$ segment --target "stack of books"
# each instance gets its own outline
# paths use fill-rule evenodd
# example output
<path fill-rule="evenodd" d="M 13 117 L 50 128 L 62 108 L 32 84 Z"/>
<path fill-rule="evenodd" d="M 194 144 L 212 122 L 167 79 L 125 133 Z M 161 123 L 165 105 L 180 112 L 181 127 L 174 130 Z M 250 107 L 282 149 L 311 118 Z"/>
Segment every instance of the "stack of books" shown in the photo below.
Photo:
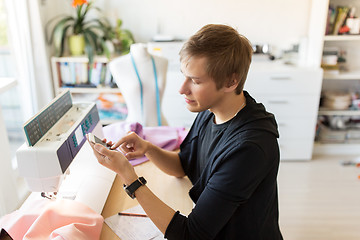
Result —
<path fill-rule="evenodd" d="M 109 86 L 111 83 L 111 74 L 108 68 L 106 63 L 98 62 L 93 63 L 93 67 L 89 67 L 89 63 L 77 62 L 57 62 L 58 73 L 59 75 L 60 86 L 85 87 Z"/>
<path fill-rule="evenodd" d="M 355 10 L 357 10 L 353 7 L 347 6 L 340 6 L 334 7 L 333 5 L 329 5 L 329 7 L 327 21 L 325 34 L 328 35 L 350 34 L 357 34 L 359 33 L 359 29 L 352 29 L 353 27 L 358 28 L 353 24 L 347 24 L 353 21 L 349 21 L 352 20 L 358 19 L 355 15 Z"/>

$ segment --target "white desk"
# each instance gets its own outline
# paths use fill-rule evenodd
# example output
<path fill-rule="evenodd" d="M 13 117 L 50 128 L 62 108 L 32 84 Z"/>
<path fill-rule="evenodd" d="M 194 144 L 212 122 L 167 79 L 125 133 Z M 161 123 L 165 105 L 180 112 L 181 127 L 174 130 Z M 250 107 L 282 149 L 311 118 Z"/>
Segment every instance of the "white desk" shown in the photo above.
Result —
<path fill-rule="evenodd" d="M 0 151 L 1 155 L 0 162 L 1 165 L 0 170 L 0 183 L 7 183 L 0 186 L 0 213 L 6 213 L 16 209 L 18 202 L 18 196 L 16 191 L 15 180 L 12 174 L 11 159 L 10 147 L 6 128 L 4 119 L 2 113 L 2 108 L 0 104 Z M 0 81 L 0 94 L 14 87 L 17 83 L 15 79 L 11 78 L 2 78 Z"/>

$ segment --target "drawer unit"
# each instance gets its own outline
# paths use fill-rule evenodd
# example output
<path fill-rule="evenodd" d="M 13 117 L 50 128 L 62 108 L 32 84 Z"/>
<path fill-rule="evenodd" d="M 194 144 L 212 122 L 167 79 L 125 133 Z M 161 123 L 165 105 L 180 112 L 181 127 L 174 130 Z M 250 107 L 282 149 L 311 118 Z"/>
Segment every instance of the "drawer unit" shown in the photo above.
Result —
<path fill-rule="evenodd" d="M 280 159 L 283 160 L 311 160 L 312 156 L 313 146 L 314 145 L 313 140 L 308 141 L 293 139 L 289 139 L 281 138 L 279 139 L 280 155 Z"/>
<path fill-rule="evenodd" d="M 261 86 L 261 90 L 265 92 L 274 94 L 279 93 L 295 94 L 308 93 L 316 94 L 318 88 L 313 84 L 317 84 L 319 88 L 320 87 L 319 83 L 313 81 L 314 76 L 317 75 L 315 71 L 311 71 L 304 73 L 299 73 L 291 71 L 282 74 L 278 73 L 252 72 L 257 70 L 255 69 L 251 69 L 246 84 L 246 88 L 259 88 L 259 83 Z"/>
<path fill-rule="evenodd" d="M 283 93 L 286 94 L 313 94 L 318 95 L 321 88 L 322 69 L 306 68 L 299 68 L 292 66 L 280 65 L 276 63 L 258 63 L 254 62 L 250 67 L 247 80 L 246 79 L 245 89 L 252 89 L 262 93 L 275 94 Z"/>
<path fill-rule="evenodd" d="M 274 62 L 260 63 L 252 63 L 244 89 L 248 91 L 254 97 L 257 102 L 263 103 L 267 110 L 275 115 L 278 124 L 278 128 L 280 136 L 279 141 L 280 146 L 281 160 L 310 160 L 312 155 L 317 115 L 319 103 L 322 79 L 322 69 L 307 68 L 288 66 Z"/>
<path fill-rule="evenodd" d="M 279 134 L 281 139 L 297 139 L 308 140 L 312 141 L 314 136 L 313 133 L 315 131 L 315 127 L 314 122 L 317 119 L 310 117 L 294 118 L 286 117 L 279 118 L 281 119 L 275 118 L 277 119 L 278 127 Z M 309 131 L 304 131 L 304 129 L 309 129 Z"/>
<path fill-rule="evenodd" d="M 257 102 L 263 103 L 267 110 L 272 113 L 279 117 L 288 116 L 296 117 L 311 116 L 316 116 L 318 109 L 319 98 L 317 96 L 306 94 L 308 95 L 291 95 L 279 94 L 275 95 L 259 93 L 255 91 L 251 91 L 250 94 L 254 97 Z"/>

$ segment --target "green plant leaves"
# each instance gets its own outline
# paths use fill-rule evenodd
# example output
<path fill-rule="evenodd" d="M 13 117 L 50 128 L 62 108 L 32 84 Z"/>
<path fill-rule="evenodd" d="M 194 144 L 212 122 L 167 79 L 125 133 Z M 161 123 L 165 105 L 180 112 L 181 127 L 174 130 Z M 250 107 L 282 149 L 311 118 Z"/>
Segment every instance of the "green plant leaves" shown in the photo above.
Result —
<path fill-rule="evenodd" d="M 116 52 L 120 54 L 129 53 L 130 45 L 135 42 L 133 37 L 130 31 L 121 29 L 122 23 L 122 19 L 117 19 L 116 26 L 113 28 L 107 18 L 102 13 L 100 18 L 90 19 L 86 18 L 89 11 L 93 9 L 101 13 L 101 9 L 97 7 L 90 1 L 89 3 L 77 6 L 75 16 L 58 16 L 50 20 L 45 27 L 47 44 L 54 44 L 55 51 L 55 55 L 59 57 L 64 54 L 65 43 L 69 35 L 76 34 L 83 34 L 85 39 L 85 51 L 88 56 L 90 64 L 93 62 L 94 54 L 104 54 L 108 57 L 110 57 L 109 49 L 106 43 L 109 39 L 114 46 Z M 50 36 L 47 36 L 51 25 L 53 26 Z"/>
<path fill-rule="evenodd" d="M 68 17 L 59 21 L 55 26 L 53 30 L 49 41 L 54 43 L 55 51 L 55 55 L 58 56 L 62 56 L 64 49 L 64 44 L 66 36 L 66 33 L 68 29 L 71 25 L 74 20 L 74 18 L 72 17 Z"/>

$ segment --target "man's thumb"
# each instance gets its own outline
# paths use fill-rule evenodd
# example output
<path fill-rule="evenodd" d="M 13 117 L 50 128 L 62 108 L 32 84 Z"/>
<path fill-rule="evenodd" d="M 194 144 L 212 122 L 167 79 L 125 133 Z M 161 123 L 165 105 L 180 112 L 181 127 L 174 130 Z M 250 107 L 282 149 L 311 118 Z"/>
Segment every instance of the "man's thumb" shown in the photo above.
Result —
<path fill-rule="evenodd" d="M 100 144 L 96 143 L 94 146 L 94 149 L 98 152 L 103 155 L 108 156 L 110 157 L 111 155 L 111 151 L 109 150 L 105 147 Z"/>

